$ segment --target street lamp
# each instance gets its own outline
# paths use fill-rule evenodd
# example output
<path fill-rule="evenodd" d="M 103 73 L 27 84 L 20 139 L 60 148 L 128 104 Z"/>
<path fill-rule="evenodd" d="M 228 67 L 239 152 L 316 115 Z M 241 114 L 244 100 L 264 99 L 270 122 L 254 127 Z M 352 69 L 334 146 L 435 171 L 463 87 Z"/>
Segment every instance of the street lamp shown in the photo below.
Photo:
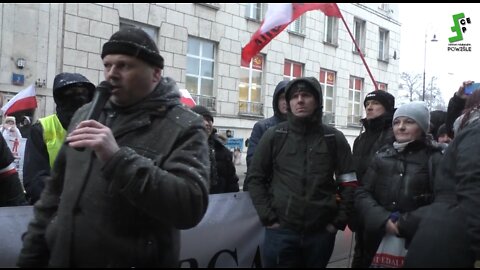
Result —
<path fill-rule="evenodd" d="M 424 56 L 424 63 L 423 80 L 423 86 L 422 97 L 422 101 L 425 101 L 425 88 L 426 70 L 426 59 L 427 49 L 426 51 L 427 45 L 427 34 L 425 34 L 425 39 Z M 435 42 L 439 40 L 436 39 L 436 35 L 434 34 L 432 39 L 431 42 Z"/>

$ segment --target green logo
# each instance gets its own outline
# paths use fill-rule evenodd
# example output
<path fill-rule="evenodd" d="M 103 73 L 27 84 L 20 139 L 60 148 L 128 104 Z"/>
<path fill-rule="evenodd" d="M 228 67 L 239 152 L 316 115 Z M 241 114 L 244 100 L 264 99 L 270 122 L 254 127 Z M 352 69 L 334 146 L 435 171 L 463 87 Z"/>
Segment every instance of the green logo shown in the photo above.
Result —
<path fill-rule="evenodd" d="M 449 42 L 451 43 L 464 40 L 463 39 L 463 33 L 465 33 L 467 29 L 466 24 L 470 24 L 471 22 L 470 18 L 465 18 L 465 17 L 464 13 L 460 13 L 452 16 L 454 22 L 454 26 L 451 27 L 451 31 L 456 33 L 456 36 L 451 37 L 449 38 Z"/>

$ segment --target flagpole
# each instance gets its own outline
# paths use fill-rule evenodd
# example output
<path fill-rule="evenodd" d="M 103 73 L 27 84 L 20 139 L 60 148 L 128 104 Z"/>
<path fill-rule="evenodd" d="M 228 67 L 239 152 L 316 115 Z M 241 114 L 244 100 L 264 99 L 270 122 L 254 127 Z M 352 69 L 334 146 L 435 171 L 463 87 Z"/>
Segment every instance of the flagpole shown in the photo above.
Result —
<path fill-rule="evenodd" d="M 342 20 L 345 26 L 346 27 L 351 38 L 354 43 L 357 50 L 365 66 L 372 81 L 376 90 L 378 90 L 377 82 L 375 80 L 365 60 L 364 56 L 359 47 L 356 41 L 343 16 L 344 15 L 340 13 L 340 17 Z"/>

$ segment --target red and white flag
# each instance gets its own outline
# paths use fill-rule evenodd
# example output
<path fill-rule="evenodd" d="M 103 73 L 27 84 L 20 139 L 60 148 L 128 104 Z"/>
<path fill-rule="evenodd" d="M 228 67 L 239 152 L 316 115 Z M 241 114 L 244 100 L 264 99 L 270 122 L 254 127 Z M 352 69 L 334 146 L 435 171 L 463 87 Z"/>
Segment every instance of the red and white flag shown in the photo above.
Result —
<path fill-rule="evenodd" d="M 328 16 L 338 17 L 341 18 L 341 13 L 336 3 L 279 3 L 275 4 L 269 4 L 264 20 L 259 30 L 254 33 L 250 41 L 242 50 L 242 65 L 248 66 L 253 56 L 257 54 L 274 38 L 281 32 L 292 22 L 306 12 L 312 10 L 320 10 Z"/>
<path fill-rule="evenodd" d="M 8 103 L 4 105 L 1 109 L 3 111 L 4 115 L 10 115 L 15 112 L 25 110 L 33 109 L 37 108 L 37 104 L 35 88 L 32 84 L 30 86 L 16 94 Z"/>
<path fill-rule="evenodd" d="M 195 106 L 196 104 L 195 100 L 192 97 L 188 90 L 184 89 L 180 89 L 181 96 L 180 101 L 187 106 L 191 108 Z"/>

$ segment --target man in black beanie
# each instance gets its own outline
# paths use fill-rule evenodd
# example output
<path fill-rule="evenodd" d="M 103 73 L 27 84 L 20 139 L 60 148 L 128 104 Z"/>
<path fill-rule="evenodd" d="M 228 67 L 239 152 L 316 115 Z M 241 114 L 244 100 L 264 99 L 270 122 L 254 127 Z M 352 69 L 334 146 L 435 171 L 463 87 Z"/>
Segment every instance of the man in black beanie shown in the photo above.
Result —
<path fill-rule="evenodd" d="M 354 141 L 353 150 L 353 159 L 357 177 L 360 185 L 362 184 L 362 179 L 366 171 L 375 152 L 380 149 L 383 145 L 394 142 L 392 126 L 395 102 L 395 97 L 386 91 L 376 90 L 369 93 L 365 97 L 364 104 L 366 112 L 366 117 L 361 120 L 364 130 Z M 363 268 L 362 262 L 363 260 L 363 242 L 362 237 L 363 229 L 359 223 L 355 212 L 351 217 L 349 224 L 350 229 L 355 232 L 355 242 L 354 255 L 351 268 Z"/>
<path fill-rule="evenodd" d="M 199 223 L 206 211 L 208 203 L 208 179 L 210 175 L 207 138 L 201 117 L 182 105 L 178 88 L 172 78 L 162 77 L 163 60 L 154 41 L 141 28 L 121 28 L 104 44 L 101 56 L 103 60 L 105 80 L 111 84 L 111 96 L 101 111 L 98 120 L 85 120 L 93 104 L 85 105 L 75 113 L 69 127 L 65 145 L 61 148 L 54 165 L 51 179 L 47 182 L 39 201 L 34 206 L 34 216 L 23 239 L 23 246 L 17 264 L 22 267 L 129 267 L 178 267 L 180 245 L 179 230 L 191 228 Z M 86 150 L 77 151 L 78 147 Z"/>

